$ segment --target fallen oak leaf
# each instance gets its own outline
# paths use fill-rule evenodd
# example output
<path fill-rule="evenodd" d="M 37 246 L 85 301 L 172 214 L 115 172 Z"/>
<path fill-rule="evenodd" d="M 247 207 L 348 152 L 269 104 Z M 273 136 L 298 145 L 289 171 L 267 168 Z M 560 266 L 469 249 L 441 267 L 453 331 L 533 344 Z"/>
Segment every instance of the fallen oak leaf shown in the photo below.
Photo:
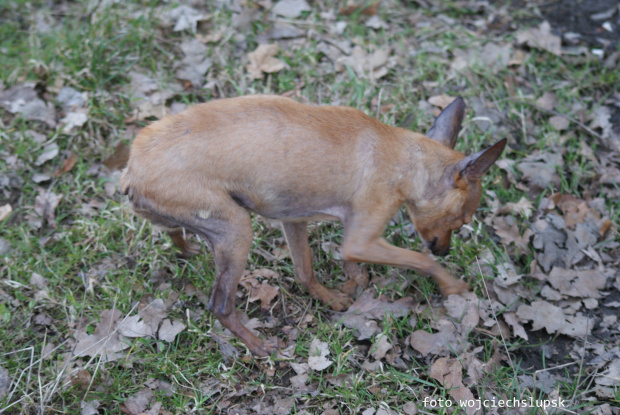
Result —
<path fill-rule="evenodd" d="M 415 301 L 411 298 L 407 297 L 391 302 L 384 294 L 374 299 L 374 289 L 368 289 L 362 293 L 356 301 L 349 307 L 347 311 L 336 316 L 333 319 L 349 328 L 356 329 L 356 335 L 359 340 L 367 339 L 380 332 L 380 328 L 375 320 L 382 320 L 386 314 L 391 314 L 395 317 L 402 317 L 407 315 L 415 305 Z"/>
<path fill-rule="evenodd" d="M 496 234 L 501 238 L 501 242 L 507 245 L 513 243 L 518 247 L 524 251 L 527 251 L 530 239 L 534 233 L 530 228 L 526 229 L 522 236 L 520 233 L 517 224 L 513 217 L 509 216 L 499 216 L 492 218 L 491 223 Z"/>
<path fill-rule="evenodd" d="M 77 156 L 75 153 L 71 153 L 68 157 L 63 160 L 61 168 L 56 171 L 55 176 L 55 177 L 59 177 L 61 174 L 69 172 L 75 165 L 77 161 Z"/>
<path fill-rule="evenodd" d="M 547 51 L 555 55 L 560 56 L 561 54 L 561 38 L 551 33 L 551 27 L 548 21 L 543 21 L 539 26 L 527 29 L 517 34 L 517 41 L 520 45 L 524 43 L 531 47 Z"/>
<path fill-rule="evenodd" d="M 137 315 L 126 317 L 123 321 L 119 323 L 118 332 L 124 336 L 133 338 L 142 337 L 150 337 L 155 338 L 162 320 L 167 316 L 166 307 L 163 300 L 159 298 L 148 304 L 140 304 L 140 309 Z"/>
<path fill-rule="evenodd" d="M 248 54 L 248 58 L 250 62 L 246 67 L 247 71 L 252 77 L 252 79 L 262 79 L 265 73 L 274 73 L 279 71 L 288 67 L 288 65 L 283 61 L 275 57 L 281 48 L 276 44 L 263 44 L 258 46 L 256 50 Z"/>
<path fill-rule="evenodd" d="M 339 10 L 339 14 L 346 16 L 350 15 L 361 9 L 360 14 L 368 16 L 372 16 L 377 15 L 379 6 L 382 0 L 379 0 L 365 7 L 361 4 L 356 4 L 352 1 L 348 1 L 345 7 L 344 7 Z"/>
<path fill-rule="evenodd" d="M 146 409 L 151 402 L 153 396 L 153 392 L 149 388 L 145 387 L 139 392 L 135 395 L 131 397 L 121 404 L 121 412 L 128 415 L 136 415 L 143 414 Z"/>
<path fill-rule="evenodd" d="M 275 15 L 277 15 L 292 19 L 299 17 L 303 12 L 311 11 L 312 10 L 310 6 L 306 0 L 280 0 L 270 11 Z"/>
<path fill-rule="evenodd" d="M 457 320 L 461 324 L 458 326 L 460 335 L 466 335 L 477 326 L 480 319 L 480 314 L 478 308 L 478 304 L 479 300 L 474 292 L 470 292 L 463 295 L 450 295 L 444 303 L 444 305 L 449 315 Z"/>
<path fill-rule="evenodd" d="M 67 113 L 65 117 L 60 120 L 61 123 L 64 124 L 62 128 L 63 133 L 70 133 L 73 129 L 78 128 L 84 125 L 88 120 L 88 115 L 84 112 L 80 111 L 71 112 Z"/>
<path fill-rule="evenodd" d="M 59 146 L 55 143 L 51 143 L 46 145 L 45 145 L 42 152 L 39 156 L 35 162 L 35 166 L 40 166 L 46 162 L 53 159 L 58 155 L 59 151 Z"/>
<path fill-rule="evenodd" d="M 448 95 L 442 94 L 443 95 L 438 95 L 432 96 L 428 98 L 428 102 L 432 105 L 444 109 L 457 98 Z"/>
<path fill-rule="evenodd" d="M 578 270 L 566 269 L 559 267 L 553 267 L 548 277 L 550 284 L 562 294 L 573 297 L 586 298 L 601 298 L 600 290 L 605 289 L 607 277 L 602 273 L 596 270 Z"/>
<path fill-rule="evenodd" d="M 469 401 L 474 399 L 473 393 L 463 384 L 462 377 L 463 368 L 458 359 L 447 358 L 443 357 L 436 360 L 431 367 L 429 372 L 430 376 L 438 381 L 448 392 L 452 398 L 459 402 Z M 477 408 L 468 406 L 466 408 L 466 413 L 469 415 L 476 413 Z"/>
<path fill-rule="evenodd" d="M 455 332 L 456 330 L 452 322 L 451 322 L 446 319 L 442 319 L 437 322 L 440 330 L 436 333 L 432 333 L 422 330 L 417 330 L 409 336 L 409 342 L 412 348 L 416 350 L 422 354 L 422 356 L 428 356 L 429 354 L 438 355 L 449 354 L 451 350 L 456 349 L 457 338 Z"/>
<path fill-rule="evenodd" d="M 276 297 L 279 291 L 279 287 L 274 287 L 268 284 L 267 280 L 263 280 L 261 285 L 256 286 L 252 286 L 252 293 L 249 299 L 250 303 L 259 300 L 260 300 L 261 304 L 261 310 L 266 311 L 270 308 L 270 304 L 272 300 Z"/>
<path fill-rule="evenodd" d="M 393 346 L 388 340 L 384 334 L 379 334 L 376 339 L 374 343 L 370 350 L 370 354 L 372 355 L 375 360 L 379 360 L 385 357 L 386 354 Z"/>
<path fill-rule="evenodd" d="M 185 56 L 183 60 L 177 65 L 178 68 L 175 74 L 180 79 L 188 82 L 192 85 L 186 85 L 186 90 L 189 87 L 200 87 L 203 85 L 206 72 L 210 69 L 213 63 L 211 58 L 207 57 L 208 52 L 208 48 L 197 39 L 194 38 L 183 42 L 181 48 Z"/>
<path fill-rule="evenodd" d="M 518 336 L 527 341 L 528 340 L 528 336 L 524 328 L 520 323 L 515 313 L 503 313 L 502 315 L 505 321 L 508 325 L 512 327 L 514 336 Z"/>
<path fill-rule="evenodd" d="M 130 344 L 121 340 L 120 335 L 116 329 L 116 324 L 120 318 L 122 313 L 117 309 L 105 310 L 100 313 L 101 319 L 92 335 L 88 335 L 83 331 L 76 332 L 76 336 L 78 341 L 72 353 L 77 357 L 86 356 L 95 356 L 100 355 L 103 361 L 114 361 L 120 357 L 120 352 L 130 346 Z"/>
<path fill-rule="evenodd" d="M 321 371 L 325 369 L 330 366 L 334 362 L 326 357 L 330 354 L 328 344 L 319 340 L 315 338 L 312 342 L 309 349 L 309 353 L 308 364 L 309 368 L 317 371 Z"/>
<path fill-rule="evenodd" d="M 545 328 L 549 334 L 553 334 L 564 329 L 566 326 L 566 317 L 562 309 L 551 304 L 545 301 L 535 301 L 529 306 L 524 304 L 518 307 L 516 314 L 521 320 L 531 320 L 533 330 L 539 330 Z"/>
<path fill-rule="evenodd" d="M 35 201 L 34 211 L 38 214 L 41 219 L 46 221 L 49 225 L 55 228 L 56 227 L 55 218 L 55 214 L 54 212 L 60 201 L 62 200 L 63 196 L 62 194 L 56 194 L 50 191 L 41 188 L 39 194 L 36 196 Z M 41 226 L 43 224 L 41 221 Z"/>
<path fill-rule="evenodd" d="M 186 325 L 176 320 L 164 319 L 158 332 L 158 337 L 159 339 L 170 343 L 174 341 L 175 337 L 182 331 L 186 328 Z"/>

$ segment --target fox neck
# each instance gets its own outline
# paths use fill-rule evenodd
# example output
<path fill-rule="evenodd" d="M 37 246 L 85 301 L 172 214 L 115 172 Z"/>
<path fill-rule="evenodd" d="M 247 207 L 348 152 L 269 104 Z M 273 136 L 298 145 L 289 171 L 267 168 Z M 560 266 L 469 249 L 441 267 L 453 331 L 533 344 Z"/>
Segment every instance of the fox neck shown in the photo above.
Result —
<path fill-rule="evenodd" d="M 410 133 L 408 149 L 408 155 L 409 161 L 407 170 L 404 174 L 405 178 L 403 182 L 405 195 L 407 204 L 414 205 L 430 198 L 435 194 L 439 193 L 450 185 L 449 169 L 465 156 L 461 153 L 451 149 L 436 141 L 430 139 L 420 134 Z"/>

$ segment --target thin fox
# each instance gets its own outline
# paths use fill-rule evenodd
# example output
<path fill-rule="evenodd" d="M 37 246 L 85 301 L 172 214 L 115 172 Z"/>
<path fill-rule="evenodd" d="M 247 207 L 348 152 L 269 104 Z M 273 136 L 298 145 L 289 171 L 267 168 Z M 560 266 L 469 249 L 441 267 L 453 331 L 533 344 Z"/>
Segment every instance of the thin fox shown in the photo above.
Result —
<path fill-rule="evenodd" d="M 196 105 L 181 113 L 164 118 L 141 130 L 133 144 L 127 168 L 121 178 L 122 191 L 128 195 L 134 209 L 138 214 L 167 229 L 176 245 L 189 255 L 196 250 L 182 238 L 181 227 L 200 235 L 213 254 L 217 274 L 207 308 L 257 356 L 267 356 L 278 350 L 277 342 L 259 339 L 239 321 L 235 308 L 235 293 L 246 263 L 253 238 L 248 210 L 269 218 L 281 220 L 298 281 L 312 296 L 335 310 L 345 310 L 352 300 L 341 291 L 323 286 L 314 276 L 307 234 L 307 222 L 315 220 L 338 220 L 345 226 L 341 253 L 346 261 L 384 264 L 411 269 L 435 278 L 443 295 L 467 292 L 468 284 L 452 277 L 429 256 L 393 246 L 381 237 L 385 226 L 399 208 L 405 205 L 417 231 L 434 255 L 447 255 L 452 231 L 471 221 L 481 199 L 481 177 L 500 156 L 506 144 L 505 138 L 483 151 L 466 157 L 454 148 L 464 113 L 465 103 L 459 97 L 442 111 L 426 135 L 386 125 L 356 109 L 346 107 L 305 105 L 279 96 L 244 96 Z"/>

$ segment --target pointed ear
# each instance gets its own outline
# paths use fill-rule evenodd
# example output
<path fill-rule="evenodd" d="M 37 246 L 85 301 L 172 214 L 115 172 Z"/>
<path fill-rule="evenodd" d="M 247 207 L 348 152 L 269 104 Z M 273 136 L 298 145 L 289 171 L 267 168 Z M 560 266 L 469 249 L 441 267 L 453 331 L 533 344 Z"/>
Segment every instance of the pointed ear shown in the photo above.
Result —
<path fill-rule="evenodd" d="M 447 106 L 439 115 L 434 122 L 433 126 L 429 130 L 426 135 L 427 137 L 439 142 L 448 147 L 454 148 L 457 136 L 461 128 L 461 124 L 464 116 L 465 103 L 461 97 L 457 97 L 454 101 Z"/>
<path fill-rule="evenodd" d="M 458 176 L 472 180 L 479 180 L 496 160 L 500 157 L 507 143 L 507 139 L 504 138 L 485 150 L 479 152 L 468 156 L 459 161 L 456 166 L 456 171 L 460 174 Z"/>

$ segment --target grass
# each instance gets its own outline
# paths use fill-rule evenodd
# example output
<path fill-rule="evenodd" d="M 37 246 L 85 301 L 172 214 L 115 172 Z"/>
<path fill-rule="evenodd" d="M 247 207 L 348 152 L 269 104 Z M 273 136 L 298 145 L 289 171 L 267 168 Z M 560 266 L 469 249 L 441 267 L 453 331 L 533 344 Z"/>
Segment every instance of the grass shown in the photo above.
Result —
<path fill-rule="evenodd" d="M 460 409 L 422 407 L 424 397 L 449 398 L 448 390 L 428 373 L 434 357 L 421 358 L 409 351 L 402 365 L 382 361 L 381 371 L 361 370 L 378 337 L 358 342 L 353 330 L 334 324 L 328 311 L 305 294 L 295 282 L 290 259 L 269 260 L 257 253 L 282 244 L 282 234 L 258 218 L 253 220 L 255 237 L 247 269 L 268 268 L 280 272 L 278 308 L 290 307 L 286 319 L 278 309 L 274 327 L 263 329 L 267 335 L 280 334 L 285 325 L 297 329 L 294 361 L 307 363 L 310 342 L 316 338 L 328 343 L 333 364 L 324 371 L 310 371 L 306 384 L 315 390 L 300 391 L 290 387 L 290 378 L 296 374 L 286 360 L 268 362 L 252 359 L 237 338 L 226 339 L 242 354 L 236 358 L 224 355 L 213 339 L 219 323 L 205 309 L 205 298 L 195 293 L 209 293 L 214 279 L 213 261 L 203 245 L 203 255 L 187 260 L 177 259 L 169 240 L 131 212 L 125 199 L 114 188 L 118 177 L 100 165 L 112 153 L 118 141 L 130 142 L 133 134 L 126 120 L 132 111 L 129 72 L 133 70 L 161 77 L 163 83 L 174 81 L 175 64 L 181 59 L 180 43 L 192 34 L 161 27 L 160 20 L 173 5 L 149 1 L 72 3 L 50 10 L 46 1 L 9 0 L 0 5 L 0 79 L 6 87 L 32 80 L 45 98 L 52 101 L 63 84 L 88 93 L 88 123 L 71 134 L 3 112 L 0 127 L 0 171 L 12 173 L 13 186 L 5 188 L 0 201 L 12 204 L 13 214 L 0 224 L 0 235 L 12 248 L 0 264 L 0 369 L 6 369 L 13 383 L 0 400 L 0 410 L 9 413 L 80 413 L 82 402 L 99 401 L 99 413 L 120 413 L 127 402 L 154 379 L 170 386 L 151 388 L 161 406 L 172 413 L 227 413 L 261 401 L 271 406 L 279 399 L 296 396 L 291 413 L 321 413 L 329 408 L 341 413 L 360 413 L 370 408 L 406 412 L 405 404 L 413 401 L 422 413 L 466 413 Z M 396 106 L 378 117 L 393 126 L 412 113 L 412 129 L 423 132 L 432 123 L 432 116 L 419 110 L 418 102 L 438 93 L 462 94 L 469 103 L 478 98 L 494 103 L 507 117 L 486 131 L 471 116 L 456 148 L 470 154 L 504 135 L 511 137 L 508 159 L 520 160 L 534 151 L 563 148 L 566 170 L 560 186 L 538 196 L 560 191 L 581 197 L 589 188 L 584 182 L 595 174 L 597 166 L 580 152 L 581 143 L 592 139 L 580 128 L 561 134 L 548 125 L 548 116 L 518 102 L 524 97 L 539 97 L 545 90 L 557 93 L 559 112 L 571 112 L 570 104 L 579 96 L 589 110 L 618 90 L 619 73 L 588 57 L 562 59 L 531 49 L 522 67 L 494 72 L 477 65 L 460 77 L 449 72 L 450 51 L 480 47 L 482 38 L 461 24 L 416 30 L 407 22 L 407 15 L 420 11 L 435 23 L 440 10 L 418 10 L 409 5 L 380 8 L 380 15 L 395 31 L 369 29 L 360 13 L 338 19 L 348 24 L 341 37 L 371 50 L 390 46 L 394 59 L 387 76 L 375 82 L 359 75 L 350 67 L 336 74 L 320 49 L 320 37 L 331 35 L 315 9 L 302 18 L 317 34 L 280 52 L 289 68 L 260 80 L 250 80 L 244 72 L 244 56 L 258 45 L 258 38 L 273 25 L 264 13 L 242 34 L 230 32 L 232 11 L 209 4 L 211 16 L 199 30 L 225 33 L 223 42 L 207 45 L 214 62 L 206 77 L 217 85 L 212 89 L 189 88 L 176 94 L 172 100 L 191 104 L 216 98 L 254 93 L 283 93 L 299 88 L 310 102 L 349 104 L 375 117 L 374 98 Z M 76 329 L 85 325 L 87 334 L 93 334 L 103 311 L 116 307 L 126 316 L 140 300 L 178 296 L 168 315 L 188 326 L 170 343 L 145 337 L 136 339 L 117 362 L 73 357 Z M 488 249 L 495 258 L 514 260 L 520 272 L 527 272 L 534 257 L 534 250 L 518 254 L 500 242 L 483 218 L 491 211 L 487 196 L 467 238 L 453 237 L 452 255 L 439 261 L 455 275 L 464 275 L 482 299 L 493 276 L 480 271 L 477 259 Z M 478 384 L 470 385 L 480 398 L 496 396 L 544 399 L 549 395 L 522 385 L 519 377 L 534 372 L 518 362 L 528 345 L 484 331 L 470 331 L 466 340 L 481 350 L 479 357 L 486 364 L 498 350 L 514 353 L 513 361 L 490 366 Z M 410 271 L 374 266 L 368 268 L 376 292 L 395 300 L 410 294 L 435 306 L 437 290 L 433 282 Z M 342 285 L 342 264 L 320 246 L 325 241 L 341 242 L 341 226 L 322 224 L 310 227 L 315 272 L 328 286 Z M 437 318 L 431 306 L 415 318 L 385 316 L 381 333 L 400 348 L 414 330 L 437 331 L 432 322 Z M 29 222 L 41 188 L 63 196 L 50 223 L 38 229 Z M 498 168 L 484 180 L 484 193 L 494 191 L 500 205 L 532 196 L 512 183 L 504 189 Z M 420 238 L 409 238 L 404 223 L 392 223 L 385 232 L 389 240 L 405 249 L 422 250 Z M 566 381 L 559 386 L 559 396 L 567 397 L 590 393 L 588 383 Z M 56 22 L 51 32 L 39 33 L 34 29 L 33 10 L 52 15 Z M 34 165 L 45 144 L 55 142 L 60 150 L 58 157 L 42 166 Z M 467 19 L 476 13 L 451 2 L 443 10 L 451 19 Z M 69 153 L 77 154 L 77 163 L 69 173 L 53 176 Z M 240 306 L 250 317 L 265 318 L 266 314 L 244 298 Z M 505 81 L 510 77 L 522 79 L 513 98 Z M 617 222 L 618 200 L 605 200 L 612 219 Z M 48 283 L 43 289 L 30 283 L 33 273 L 44 276 Z M 39 184 L 32 181 L 36 173 L 48 173 L 52 179 Z M 25 133 L 31 129 L 45 134 L 44 144 Z M 80 368 L 88 372 L 86 379 L 65 375 Z M 530 225 L 526 218 L 516 217 L 522 232 Z M 392 276 L 386 286 L 375 283 L 385 276 Z M 578 412 L 585 403 L 575 400 L 572 409 Z M 498 34 L 496 41 L 509 41 L 511 35 Z M 411 59 L 410 50 L 428 47 Z M 162 287 L 159 275 L 163 271 L 168 275 Z M 612 405 L 620 401 L 617 385 Z M 607 188 L 599 188 L 594 196 L 604 195 Z M 338 10 L 329 0 L 326 7 Z M 563 375 L 574 379 L 575 371 Z M 149 120 L 134 123 L 139 128 Z"/>

